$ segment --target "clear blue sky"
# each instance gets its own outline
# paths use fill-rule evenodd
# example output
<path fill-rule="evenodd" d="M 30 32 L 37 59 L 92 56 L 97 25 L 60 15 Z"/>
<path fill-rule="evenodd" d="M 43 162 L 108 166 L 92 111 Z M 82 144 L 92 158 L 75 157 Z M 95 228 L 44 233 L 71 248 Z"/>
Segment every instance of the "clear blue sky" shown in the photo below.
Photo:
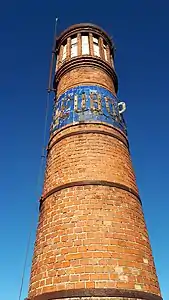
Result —
<path fill-rule="evenodd" d="M 55 17 L 59 16 L 58 30 L 61 31 L 70 25 L 81 22 L 91 22 L 102 26 L 114 39 L 117 48 L 116 59 L 116 68 L 119 79 L 119 98 L 127 103 L 127 110 L 125 117 L 127 123 L 133 163 L 142 200 L 145 215 L 162 292 L 165 300 L 169 299 L 169 256 L 169 239 L 168 235 L 169 221 L 169 203 L 168 199 L 169 173 L 169 140 L 168 136 L 169 122 L 169 2 L 164 0 L 159 1 L 155 0 L 109 0 L 100 2 L 95 0 L 77 1 L 40 0 L 18 1 L 7 0 L 1 2 L 0 13 L 0 97 L 1 101 L 0 116 L 0 134 L 1 138 L 0 159 L 1 208 L 0 229 L 1 233 L 0 262 L 0 296 L 2 300 L 18 299 L 19 290 L 30 224 L 33 226 L 33 232 L 26 271 L 22 300 L 26 297 L 28 285 L 34 239 L 38 213 L 38 195 L 41 189 L 36 187 L 37 176 L 40 162 L 43 135 L 46 93 L 53 36 Z"/>

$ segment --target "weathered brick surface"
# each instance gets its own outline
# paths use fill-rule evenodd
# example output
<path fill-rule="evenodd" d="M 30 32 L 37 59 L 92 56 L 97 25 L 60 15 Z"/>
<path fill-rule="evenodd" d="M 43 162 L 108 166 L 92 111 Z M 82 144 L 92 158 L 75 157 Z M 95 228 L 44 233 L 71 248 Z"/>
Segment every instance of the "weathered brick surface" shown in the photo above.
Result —
<path fill-rule="evenodd" d="M 55 130 L 52 134 L 51 134 L 49 142 L 49 147 L 58 139 L 61 137 L 63 137 L 68 134 L 74 132 L 78 132 L 82 130 L 85 132 L 89 129 L 94 130 L 105 131 L 106 133 L 111 135 L 112 134 L 116 136 L 117 138 L 121 139 L 124 144 L 127 144 L 128 142 L 127 136 L 119 129 L 113 127 L 111 124 L 104 123 L 97 122 L 99 123 L 90 123 L 92 122 L 86 123 L 87 122 L 79 124 L 80 123 L 75 124 L 67 125 L 63 128 L 57 130 L 57 134 Z"/>
<path fill-rule="evenodd" d="M 112 82 L 112 78 L 103 71 L 101 69 L 92 67 L 81 67 L 74 69 L 62 76 L 62 77 L 58 85 L 57 92 L 57 97 L 58 97 L 68 89 L 69 89 L 78 85 L 84 85 L 82 84 L 89 85 L 99 85 L 109 90 L 114 94 L 115 94 L 115 90 Z"/>
<path fill-rule="evenodd" d="M 115 138 L 108 135 L 93 133 L 86 134 L 84 128 L 84 134 L 75 135 L 63 139 L 54 145 L 49 152 L 48 156 L 44 187 L 44 194 L 48 192 L 55 187 L 59 185 L 74 181 L 89 180 L 102 180 L 111 181 L 126 185 L 137 192 L 137 188 L 135 180 L 135 176 L 132 167 L 132 165 L 128 149 L 123 143 Z M 97 133 L 97 125 L 88 125 L 88 128 L 95 128 Z M 104 131 L 106 131 L 107 127 L 104 127 Z M 76 130 L 78 130 L 78 126 L 76 126 Z M 62 134 L 66 134 L 65 130 Z M 54 138 L 51 144 L 54 143 Z"/>
<path fill-rule="evenodd" d="M 57 187 L 61 187 L 60 191 L 55 191 L 42 202 L 32 265 L 30 285 L 28 298 L 32 300 L 34 296 L 49 292 L 74 289 L 112 288 L 141 291 L 160 295 L 160 291 L 157 278 L 147 231 L 141 205 L 137 196 L 138 191 L 127 142 L 127 138 L 121 131 L 104 124 L 77 124 L 72 126 L 68 125 L 50 136 L 48 153 L 43 192 L 43 197 Z M 106 88 L 115 94 L 113 79 L 105 72 L 99 68 L 83 66 L 72 70 L 61 77 L 57 87 L 57 97 L 68 89 L 75 86 L 84 84 L 99 85 Z M 121 184 L 132 190 L 136 195 L 121 188 L 99 185 L 92 185 L 92 181 L 96 180 Z M 89 180 L 90 184 L 83 186 L 77 186 L 73 183 L 84 180 Z M 71 187 L 63 187 L 67 183 L 72 183 Z M 96 300 L 102 299 L 95 296 Z M 112 298 L 118 300 L 123 298 Z M 84 299 L 90 300 L 90 297 Z"/>
<path fill-rule="evenodd" d="M 30 290 L 29 296 L 31 297 L 41 293 L 66 289 L 81 288 L 115 288 L 134 289 L 159 294 L 158 283 L 147 232 L 141 206 L 138 200 L 129 193 L 116 188 L 89 185 L 91 186 L 68 188 L 54 194 L 49 197 L 44 201 L 39 219 L 34 256 L 32 267 Z"/>

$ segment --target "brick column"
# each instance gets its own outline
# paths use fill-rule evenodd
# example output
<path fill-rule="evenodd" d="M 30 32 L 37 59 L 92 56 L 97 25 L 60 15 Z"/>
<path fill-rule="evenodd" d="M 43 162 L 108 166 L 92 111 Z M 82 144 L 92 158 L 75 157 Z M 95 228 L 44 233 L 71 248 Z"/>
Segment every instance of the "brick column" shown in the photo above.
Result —
<path fill-rule="evenodd" d="M 103 39 L 101 36 L 99 39 L 99 43 L 100 55 L 103 60 L 104 60 L 104 54 L 103 43 Z"/>
<path fill-rule="evenodd" d="M 110 65 L 111 63 L 110 51 L 110 47 L 109 49 L 108 44 L 106 48 L 107 54 L 107 58 Z"/>
<path fill-rule="evenodd" d="M 82 40 L 81 33 L 78 33 L 77 37 L 78 51 L 78 56 L 81 56 L 82 54 Z"/>
<path fill-rule="evenodd" d="M 93 37 L 92 33 L 89 33 L 89 47 L 90 55 L 94 56 L 92 55 L 94 55 L 93 42 Z"/>
<path fill-rule="evenodd" d="M 70 60 L 71 56 L 71 38 L 70 36 L 67 40 L 67 59 Z"/>
<path fill-rule="evenodd" d="M 59 69 L 62 63 L 63 49 L 63 44 L 62 46 L 61 44 L 59 53 L 58 58 L 58 67 Z"/>
<path fill-rule="evenodd" d="M 40 213 L 32 266 L 28 300 L 53 300 L 57 299 L 96 300 L 162 300 L 147 230 L 145 223 L 141 200 L 139 195 L 130 155 L 128 139 L 122 116 L 120 117 L 116 95 L 118 86 L 117 79 L 114 69 L 101 58 L 77 56 L 76 59 L 65 62 L 58 71 L 55 77 L 57 84 L 56 101 L 54 109 L 52 129 L 49 141 L 43 193 L 40 203 Z M 92 34 L 99 35 L 109 41 L 108 37 L 97 26 L 94 30 L 92 25 L 81 24 L 71 28 L 64 35 L 79 33 L 84 29 L 89 31 L 90 51 L 92 56 Z M 65 37 L 60 35 L 61 44 Z M 108 54 L 110 63 L 110 49 Z"/>
<path fill-rule="evenodd" d="M 57 53 L 56 57 L 56 61 L 55 72 L 55 74 L 58 68 L 59 60 L 59 55 Z"/>

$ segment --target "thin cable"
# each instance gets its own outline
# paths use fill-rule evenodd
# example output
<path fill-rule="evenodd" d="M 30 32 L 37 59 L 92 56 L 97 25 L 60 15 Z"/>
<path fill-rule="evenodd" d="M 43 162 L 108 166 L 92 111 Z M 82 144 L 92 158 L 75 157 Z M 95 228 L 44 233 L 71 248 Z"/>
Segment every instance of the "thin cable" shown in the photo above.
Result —
<path fill-rule="evenodd" d="M 38 193 L 38 188 L 41 184 L 41 179 L 44 163 L 46 156 L 46 152 L 45 154 L 46 149 L 45 145 L 46 143 L 47 129 L 48 117 L 49 111 L 50 93 L 50 86 L 48 86 L 48 92 L 46 102 L 45 112 L 45 116 L 43 142 L 42 152 L 41 157 L 39 170 L 37 178 L 36 191 L 37 195 Z M 19 292 L 19 296 L 18 300 L 21 300 L 22 293 L 24 280 L 28 255 L 31 242 L 31 238 L 33 226 L 33 220 L 31 223 L 26 250 L 25 258 L 24 262 L 23 271 L 22 275 L 20 288 Z M 51 81 L 53 66 L 54 53 L 52 53 L 52 57 L 51 62 L 49 80 L 49 84 L 51 84 Z M 55 23 L 54 37 L 54 41 L 53 45 L 55 43 L 56 35 L 56 31 L 58 18 L 56 18 Z"/>
<path fill-rule="evenodd" d="M 30 243 L 32 232 L 32 227 L 29 233 L 28 241 L 26 251 L 24 264 L 22 277 L 21 282 L 21 284 L 19 294 L 19 300 L 21 299 L 22 292 L 24 279 L 26 268 L 27 261 L 29 249 Z"/>
<path fill-rule="evenodd" d="M 50 94 L 48 93 L 47 95 L 45 113 L 45 122 L 44 129 L 43 142 L 42 153 L 41 157 L 39 170 L 37 178 L 36 189 L 36 193 L 39 197 L 38 192 L 38 188 L 41 184 L 41 178 L 44 164 L 45 156 L 45 146 L 44 146 L 46 142 L 47 128 L 48 116 L 49 108 Z M 19 297 L 18 300 L 22 299 L 21 298 L 23 287 L 24 279 L 25 275 L 26 267 L 28 256 L 30 246 L 31 238 L 33 227 L 33 220 L 32 220 L 29 233 L 27 245 L 26 250 L 25 259 L 24 263 L 22 276 L 21 280 L 21 284 L 19 293 Z"/>

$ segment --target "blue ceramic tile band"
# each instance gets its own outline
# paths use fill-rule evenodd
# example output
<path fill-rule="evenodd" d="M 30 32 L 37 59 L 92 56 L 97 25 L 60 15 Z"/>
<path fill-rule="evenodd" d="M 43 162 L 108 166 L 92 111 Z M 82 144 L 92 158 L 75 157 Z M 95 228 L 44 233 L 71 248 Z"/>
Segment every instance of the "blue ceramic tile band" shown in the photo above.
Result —
<path fill-rule="evenodd" d="M 98 86 L 89 85 L 87 86 L 79 86 L 72 88 L 68 90 L 64 93 L 55 101 L 53 117 L 53 122 L 51 126 L 51 130 L 52 132 L 65 126 L 71 124 L 96 122 L 99 123 L 106 123 L 120 129 L 126 134 L 126 129 L 125 122 L 121 113 L 119 113 L 118 99 L 108 90 L 102 87 Z"/>

